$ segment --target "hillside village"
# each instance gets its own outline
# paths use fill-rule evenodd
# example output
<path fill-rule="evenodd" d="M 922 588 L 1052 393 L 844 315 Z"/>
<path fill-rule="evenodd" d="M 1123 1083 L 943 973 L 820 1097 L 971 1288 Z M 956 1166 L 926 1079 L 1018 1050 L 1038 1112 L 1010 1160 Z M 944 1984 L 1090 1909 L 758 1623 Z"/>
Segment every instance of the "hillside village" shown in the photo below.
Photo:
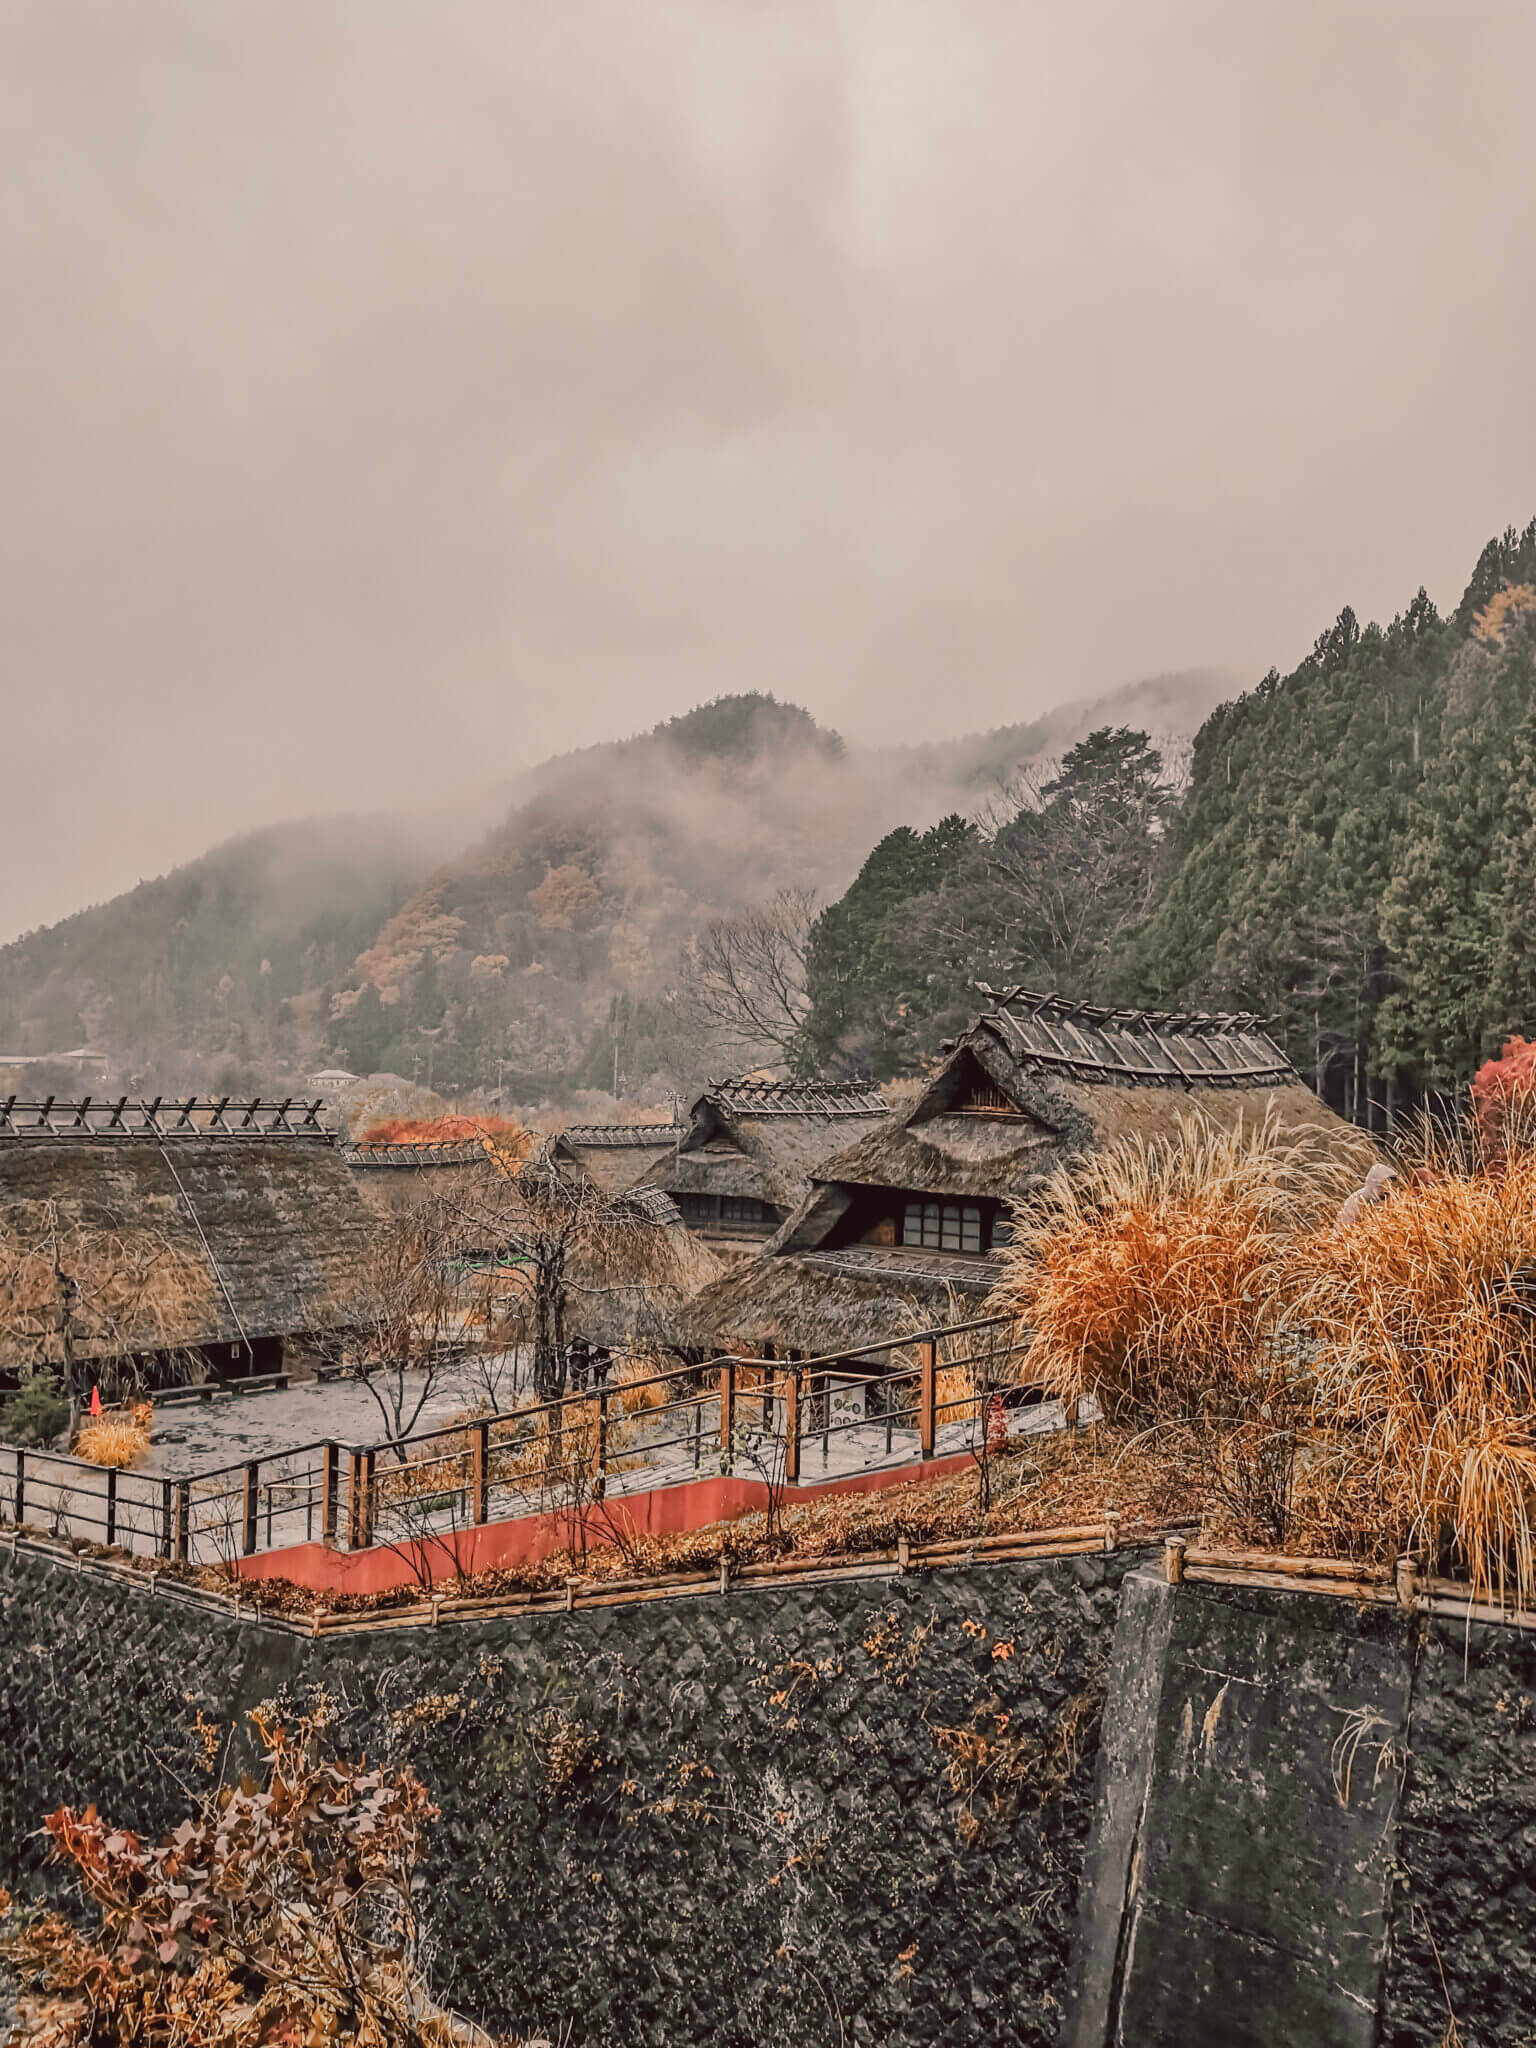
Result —
<path fill-rule="evenodd" d="M 642 1962 L 695 1943 L 667 1859 L 701 1854 L 720 1785 L 735 1827 L 767 1796 L 780 1833 L 711 1849 L 710 1910 L 739 1915 L 761 2032 L 813 1983 L 796 1943 L 836 1959 L 867 2037 L 931 2038 L 953 1992 L 984 2013 L 1021 1971 L 1028 2016 L 1006 2038 L 1116 2039 L 1140 2000 L 1199 2018 L 1211 2009 L 1155 1946 L 1119 1976 L 1112 1961 L 1144 1914 L 1214 1914 L 1243 1967 L 1307 1985 L 1309 2039 L 1350 2039 L 1347 2013 L 1417 1998 L 1427 1914 L 1449 2005 L 1496 2010 L 1531 1966 L 1511 1927 L 1475 1957 L 1455 1952 L 1467 1900 L 1426 1874 L 1451 1847 L 1421 1785 L 1412 1690 L 1465 1714 L 1435 1629 L 1497 1687 L 1536 1613 L 1536 1067 L 1521 895 L 1535 710 L 1536 526 L 1492 544 L 1453 619 L 1419 601 L 1386 631 L 1342 623 L 1296 673 L 1210 715 L 1182 784 L 1146 734 L 1099 727 L 993 808 L 882 839 L 843 896 L 820 911 L 763 873 L 764 905 L 706 923 L 679 902 L 646 931 L 681 948 L 671 992 L 614 999 L 610 1084 L 631 1071 L 642 1013 L 752 1056 L 684 1094 L 590 1088 L 587 1052 L 535 1101 L 446 1079 L 531 949 L 574 990 L 648 894 L 599 930 L 613 874 L 543 840 L 544 881 L 496 847 L 411 898 L 334 980 L 324 1011 L 322 1091 L 150 1093 L 83 1069 L 44 1093 L 18 1065 L 0 1099 L 0 1518 L 8 1529 L 2 1739 L 25 1764 L 0 1802 L 0 1846 L 16 1883 L 38 1878 L 37 1821 L 111 1917 L 125 1866 L 187 1796 L 141 1762 L 188 1727 L 285 1786 L 329 1770 L 338 1815 L 367 1795 L 321 1740 L 330 1715 L 393 1770 L 401 1898 L 434 1800 L 452 1818 L 428 1865 L 429 1919 L 361 1994 L 382 2042 L 556 2029 L 585 1944 L 642 2006 Z M 157 1989 L 46 1917 L 2 1938 L 28 1995 L 99 1982 L 122 2015 L 224 1994 L 234 1935 L 212 1908 L 187 1931 L 167 1902 Z M 816 1802 L 817 1757 L 851 1738 L 837 1795 L 914 1906 L 878 1985 L 860 1984 L 858 1854 Z M 17 1657 L 42 1629 L 77 1709 L 134 1731 L 104 1776 L 53 1757 Z M 940 2008 L 906 1988 L 929 1944 L 975 1944 L 991 1887 L 1026 1865 L 1056 1873 L 1020 1944 L 943 1972 Z M 883 1822 L 883 1744 L 836 1734 L 880 1698 L 931 1845 L 916 1862 Z M 564 1889 L 559 1932 L 486 1928 L 449 1893 L 535 1881 Z M 697 729 L 756 755 L 764 718 L 829 763 L 839 752 L 781 706 L 714 706 Z M 1116 1803 L 1134 1785 L 1202 1855 L 1139 1864 Z M 1273 1855 L 1319 1857 L 1328 1874 L 1271 1905 L 1243 1833 L 1253 1797 Z M 1207 1807 L 1159 1762 L 1201 1700 Z M 1477 775 L 1501 790 L 1475 813 L 1487 844 L 1446 855 L 1447 805 Z M 1347 1894 L 1375 1963 L 1318 1958 L 1333 1899 Z M 476 1758 L 495 1759 L 498 1838 L 467 1849 Z M 325 1922 L 325 1971 L 346 1973 L 368 1933 L 349 1905 Z M 1345 812 L 1326 772 L 1357 725 L 1375 734 Z M 664 1641 L 690 1705 L 664 1711 L 638 1678 Z M 1228 1674 L 1209 1698 L 1179 1659 L 1219 1637 Z M 216 1775 L 187 1828 L 233 1827 L 230 1780 Z M 94 1706 L 107 1630 L 133 1702 Z M 605 1888 L 618 1870 L 666 1921 L 641 1930 Z M 433 1081 L 401 1073 L 406 1018 L 439 1055 Z M 1277 1705 L 1299 1669 L 1327 1671 L 1315 1708 Z M 231 1694 L 211 1663 L 239 1641 L 255 1676 Z M 812 1776 L 792 1792 L 771 1759 L 786 1741 Z M 763 1950 L 788 1885 L 799 1932 Z M 85 1803 L 126 1816 L 99 1839 Z M 1250 1705 L 1222 1707 L 1240 1667 Z"/>

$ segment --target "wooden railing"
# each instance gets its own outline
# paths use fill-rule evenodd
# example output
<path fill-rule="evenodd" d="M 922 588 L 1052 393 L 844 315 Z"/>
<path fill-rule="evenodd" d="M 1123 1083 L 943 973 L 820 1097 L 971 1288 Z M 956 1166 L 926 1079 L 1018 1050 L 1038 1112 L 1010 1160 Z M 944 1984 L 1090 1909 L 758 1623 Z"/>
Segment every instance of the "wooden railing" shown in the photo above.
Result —
<path fill-rule="evenodd" d="M 984 1456 L 1002 1402 L 1045 1398 L 1028 1378 L 1027 1345 L 1007 1319 L 993 1315 L 794 1362 L 727 1354 L 705 1364 L 612 1378 L 548 1401 L 472 1414 L 449 1423 L 360 1444 L 329 1438 L 190 1474 L 166 1476 L 106 1469 L 64 1454 L 0 1445 L 0 1521 L 181 1562 L 220 1563 L 317 1540 L 360 1550 L 379 1543 L 430 1542 L 453 1530 L 537 1512 L 595 1505 L 616 1494 L 679 1484 L 695 1477 L 738 1474 L 781 1487 L 970 1451 Z"/>

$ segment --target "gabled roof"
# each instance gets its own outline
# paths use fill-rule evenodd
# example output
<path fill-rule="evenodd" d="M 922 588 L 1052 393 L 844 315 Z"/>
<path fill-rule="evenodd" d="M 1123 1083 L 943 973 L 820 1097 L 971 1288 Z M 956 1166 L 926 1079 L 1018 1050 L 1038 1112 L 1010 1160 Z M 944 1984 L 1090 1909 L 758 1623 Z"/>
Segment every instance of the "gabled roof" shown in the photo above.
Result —
<path fill-rule="evenodd" d="M 556 1135 L 548 1144 L 551 1158 L 568 1163 L 609 1195 L 624 1193 L 648 1175 L 648 1170 L 668 1157 L 682 1137 L 685 1126 L 671 1123 L 570 1126 Z"/>
<path fill-rule="evenodd" d="M 784 1211 L 793 1209 L 809 1189 L 814 1173 L 832 1152 L 856 1135 L 889 1119 L 889 1106 L 879 1090 L 866 1084 L 762 1082 L 745 1078 L 712 1084 L 691 1106 L 689 1125 L 673 1156 L 647 1175 L 648 1181 L 674 1195 L 702 1193 L 751 1197 Z"/>
<path fill-rule="evenodd" d="M 966 1039 L 984 1031 L 994 1036 L 1017 1065 L 1085 1081 L 1180 1087 L 1191 1085 L 1277 1086 L 1297 1078 L 1291 1062 L 1266 1031 L 1263 1019 L 1247 1013 L 1215 1015 L 1193 1010 L 1166 1013 L 1098 1007 L 1016 987 L 1000 991 L 978 983 L 981 994 L 994 998 L 994 1007 L 971 1026 Z"/>
<path fill-rule="evenodd" d="M 949 1057 L 911 1108 L 821 1164 L 816 1181 L 996 1199 L 1013 1198 L 1060 1157 L 1130 1136 L 1173 1137 L 1181 1117 L 1201 1113 L 1226 1126 L 1240 1117 L 1258 1122 L 1273 1103 L 1285 1128 L 1334 1150 L 1370 1152 L 1369 1140 L 1329 1109 L 1303 1080 L 1256 1017 L 1103 1009 L 1012 988 L 947 1048 Z"/>

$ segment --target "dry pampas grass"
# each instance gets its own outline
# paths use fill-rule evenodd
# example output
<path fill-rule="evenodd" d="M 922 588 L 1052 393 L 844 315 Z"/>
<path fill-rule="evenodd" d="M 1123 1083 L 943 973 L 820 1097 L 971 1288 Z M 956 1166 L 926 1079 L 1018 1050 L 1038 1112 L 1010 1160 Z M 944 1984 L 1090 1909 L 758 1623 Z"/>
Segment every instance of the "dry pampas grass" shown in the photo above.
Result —
<path fill-rule="evenodd" d="M 1227 1130 L 1198 1115 L 1180 1119 L 1176 1137 L 1125 1140 L 1075 1165 L 1060 1166 L 1017 1214 L 1014 1243 L 1004 1256 L 1005 1276 L 991 1300 L 1033 1331 L 1031 1373 L 1070 1401 L 1091 1393 L 1108 1416 L 1152 1420 L 1192 1413 L 1217 1386 L 1247 1373 L 1271 1352 L 1277 1334 L 1281 1281 L 1291 1235 L 1302 1218 L 1342 1194 L 1337 1175 L 1302 1144 L 1283 1140 L 1273 1113 L 1257 1126 Z"/>
<path fill-rule="evenodd" d="M 1110 1420 L 1155 1429 L 1200 1472 L 1213 1518 L 1244 1540 L 1281 1541 L 1288 1527 L 1303 1395 L 1298 1363 L 1284 1328 L 1285 1266 L 1294 1232 L 1324 1206 L 1335 1207 L 1347 1181 L 1346 1171 L 1319 1158 L 1306 1141 L 1285 1140 L 1273 1110 L 1259 1125 L 1226 1129 L 1202 1114 L 1182 1117 L 1172 1138 L 1131 1137 L 1081 1162 L 1059 1167 L 1017 1215 L 1014 1240 L 994 1302 L 1032 1330 L 1028 1373 L 1072 1404 L 1089 1394 Z"/>
<path fill-rule="evenodd" d="M 1536 1257 L 1536 1153 L 1523 1148 L 1487 1172 L 1442 1145 L 1420 1139 L 1418 1166 L 1409 1152 L 1397 1188 L 1342 1229 L 1314 1232 L 1297 1242 L 1289 1264 L 1290 1313 L 1315 1347 L 1316 1416 L 1368 1478 L 1380 1518 L 1400 1543 L 1465 1566 L 1477 1595 L 1531 1604 L 1536 1592 L 1536 1289 L 1528 1279 Z"/>

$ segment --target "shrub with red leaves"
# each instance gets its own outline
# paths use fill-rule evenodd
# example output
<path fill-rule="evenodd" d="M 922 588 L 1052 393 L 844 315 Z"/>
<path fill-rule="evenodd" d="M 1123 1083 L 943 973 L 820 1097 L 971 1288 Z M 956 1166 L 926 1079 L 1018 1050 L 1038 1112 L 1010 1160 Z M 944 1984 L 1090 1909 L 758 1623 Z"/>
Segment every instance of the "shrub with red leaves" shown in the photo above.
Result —
<path fill-rule="evenodd" d="M 421 1976 L 417 1870 L 436 1809 L 409 1771 L 391 1775 L 322 1754 L 321 1725 L 307 1719 L 288 1730 L 253 1715 L 263 1760 L 261 1775 L 207 1793 L 169 1837 L 154 1844 L 102 1820 L 94 1808 L 57 1810 L 43 1823 L 55 1858 L 71 1866 L 101 1925 L 91 1937 L 52 1914 L 7 1936 L 5 1951 L 26 1982 L 58 1995 L 47 2023 L 28 2037 L 41 2048 L 107 2048 L 107 2043 L 155 2043 L 157 2048 L 266 2048 L 266 2044 L 356 2043 L 356 2048 L 443 2048 L 471 2037 L 430 1999 Z"/>
<path fill-rule="evenodd" d="M 1512 1113 L 1518 1112 L 1523 1120 L 1536 1113 L 1536 1044 L 1516 1035 L 1506 1041 L 1498 1058 L 1485 1061 L 1473 1079 L 1471 1094 L 1479 1133 L 1490 1162 L 1501 1161 L 1508 1144 L 1508 1131 Z"/>

